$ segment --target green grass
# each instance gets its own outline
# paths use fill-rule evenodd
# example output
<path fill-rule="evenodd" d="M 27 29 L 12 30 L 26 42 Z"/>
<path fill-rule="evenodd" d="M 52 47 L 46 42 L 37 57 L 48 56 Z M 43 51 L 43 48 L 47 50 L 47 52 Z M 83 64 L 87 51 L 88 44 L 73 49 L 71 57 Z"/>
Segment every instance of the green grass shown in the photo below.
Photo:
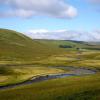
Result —
<path fill-rule="evenodd" d="M 67 54 L 66 50 L 67 51 L 74 50 L 75 52 L 76 48 L 82 48 L 84 51 L 84 48 L 88 47 L 88 48 L 92 47 L 91 48 L 95 46 L 90 46 L 87 44 L 83 42 L 79 42 L 79 43 L 72 41 L 67 41 L 51 40 L 53 41 L 47 40 L 33 40 L 26 36 L 21 33 L 15 31 L 4 29 L 0 29 L 0 62 L 2 65 L 2 61 L 3 62 L 7 64 L 11 63 L 11 64 L 16 62 L 17 63 L 28 63 L 37 61 L 48 58 L 53 55 L 53 56 L 56 55 L 58 56 L 59 54 L 61 55 L 66 53 Z M 74 48 L 66 48 L 66 49 L 58 47 L 61 45 L 66 45 L 70 46 L 70 45 Z"/>
<path fill-rule="evenodd" d="M 47 45 L 44 44 L 39 41 L 30 39 L 31 38 L 27 37 L 24 35 L 20 33 L 14 31 L 2 29 L 0 29 L 0 61 L 6 61 L 7 64 L 7 62 L 9 63 L 11 62 L 12 64 L 14 60 L 15 61 L 19 63 L 26 63 L 38 60 L 44 59 L 48 57 L 49 56 L 60 53 L 60 52 L 64 52 L 63 51 L 62 49 L 59 49 L 56 47 L 51 46 Z"/>
<path fill-rule="evenodd" d="M 4 90 L 0 91 L 0 99 L 3 100 L 99 100 L 100 98 L 100 79 L 99 75 L 100 75 L 99 73 L 95 75 L 86 76 L 82 77 L 73 77 L 58 79 L 42 82 L 31 85 L 18 87 L 14 89 L 12 89 Z"/>
<path fill-rule="evenodd" d="M 41 67 L 37 66 L 26 66 L 28 67 L 24 66 L 26 67 L 22 66 L 19 66 L 15 67 L 17 66 L 9 67 L 9 69 L 7 65 L 6 67 L 0 67 L 0 86 L 8 85 L 9 84 L 13 84 L 25 81 L 25 80 L 29 79 L 34 76 L 40 75 L 53 74 L 57 73 L 55 74 L 60 73 L 65 73 L 65 71 L 61 69 L 51 68 L 40 66 Z"/>

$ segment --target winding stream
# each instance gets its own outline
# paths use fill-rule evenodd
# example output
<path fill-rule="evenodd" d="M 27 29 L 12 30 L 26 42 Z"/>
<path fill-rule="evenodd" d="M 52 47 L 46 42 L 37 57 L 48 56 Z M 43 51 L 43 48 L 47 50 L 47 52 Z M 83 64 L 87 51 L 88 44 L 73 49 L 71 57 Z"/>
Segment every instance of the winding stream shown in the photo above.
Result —
<path fill-rule="evenodd" d="M 53 74 L 48 75 L 36 76 L 32 77 L 29 79 L 23 82 L 10 85 L 2 86 L 0 86 L 0 91 L 2 89 L 6 89 L 13 88 L 17 86 L 19 86 L 31 84 L 38 82 L 44 81 L 47 80 L 61 78 L 73 76 L 81 76 L 95 74 L 96 72 L 97 71 L 83 68 L 67 67 L 51 67 L 54 68 L 58 68 L 66 70 L 67 70 L 71 71 L 69 73 L 65 73 Z"/>

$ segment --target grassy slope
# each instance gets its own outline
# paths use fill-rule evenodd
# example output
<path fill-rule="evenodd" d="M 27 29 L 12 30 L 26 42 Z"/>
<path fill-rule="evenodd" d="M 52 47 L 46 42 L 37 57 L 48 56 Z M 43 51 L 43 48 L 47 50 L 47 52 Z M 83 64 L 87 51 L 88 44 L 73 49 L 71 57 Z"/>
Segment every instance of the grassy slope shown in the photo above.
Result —
<path fill-rule="evenodd" d="M 49 57 L 50 56 L 55 55 L 59 55 L 61 53 L 63 54 L 67 50 L 69 49 L 59 48 L 59 45 L 71 45 L 74 49 L 75 51 L 75 48 L 80 47 L 80 48 L 84 48 L 88 47 L 88 45 L 84 43 L 80 42 L 79 43 L 72 41 L 57 41 L 51 40 L 53 41 L 47 40 L 33 40 L 20 33 L 13 31 L 5 29 L 0 29 L 0 61 L 26 61 L 24 62 L 29 61 L 31 61 L 44 59 Z"/>
<path fill-rule="evenodd" d="M 93 43 L 89 43 L 89 42 L 82 42 L 82 41 L 71 41 L 71 40 L 36 40 L 42 43 L 47 45 L 50 45 L 55 47 L 59 47 L 61 45 L 71 46 L 72 47 L 72 49 L 71 48 L 69 49 L 67 48 L 67 50 L 76 50 L 76 48 L 87 49 L 88 50 L 88 49 L 91 50 L 93 48 L 95 50 L 97 47 L 98 49 L 100 48 L 100 45 L 99 44 L 96 45 L 96 44 L 95 45 Z M 98 47 L 99 47 L 99 48 Z"/>
<path fill-rule="evenodd" d="M 49 46 L 40 42 L 40 41 L 33 40 L 27 37 L 20 33 L 14 31 L 2 29 L 0 29 L 0 61 L 32 61 L 40 58 L 41 59 L 45 57 L 49 57 L 47 56 L 58 53 L 61 50 L 58 50 L 58 49 L 51 46 Z"/>
<path fill-rule="evenodd" d="M 97 75 L 93 75 L 81 77 L 73 77 L 60 79 L 52 80 L 44 82 L 38 83 L 32 85 L 21 87 L 20 87 L 13 89 L 4 90 L 0 91 L 0 99 L 3 100 L 100 100 L 100 78 L 99 76 L 100 74 L 95 74 Z"/>

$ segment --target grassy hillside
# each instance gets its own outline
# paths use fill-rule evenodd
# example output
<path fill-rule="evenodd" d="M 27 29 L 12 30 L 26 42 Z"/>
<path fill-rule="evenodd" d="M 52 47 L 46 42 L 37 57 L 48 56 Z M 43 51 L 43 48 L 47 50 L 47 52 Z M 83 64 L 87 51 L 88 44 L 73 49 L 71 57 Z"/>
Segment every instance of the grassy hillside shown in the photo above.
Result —
<path fill-rule="evenodd" d="M 33 40 L 20 33 L 13 31 L 5 29 L 0 29 L 0 61 L 31 61 L 44 58 L 45 57 L 47 57 L 53 54 L 55 54 L 59 53 L 60 49 L 59 51 L 56 47 L 53 47 L 43 43 L 40 42 L 42 41 Z"/>
<path fill-rule="evenodd" d="M 66 53 L 66 49 L 67 51 L 70 50 L 76 50 L 76 48 L 86 48 L 88 45 L 83 42 L 67 41 L 51 40 L 33 40 L 30 38 L 26 36 L 21 33 L 15 31 L 4 29 L 0 29 L 0 64 L 1 64 L 5 63 L 3 64 L 15 63 L 16 60 L 16 63 L 20 63 L 25 62 L 25 63 L 29 62 L 30 63 L 36 61 L 40 61 L 48 58 L 52 56 L 65 54 Z"/>
<path fill-rule="evenodd" d="M 89 50 L 100 50 L 100 44 L 98 43 L 99 44 L 94 44 L 94 42 L 90 43 L 91 42 L 76 41 L 68 40 L 36 40 L 44 44 L 51 45 L 57 47 L 62 48 L 69 50 L 76 50 L 77 48 Z M 62 46 L 63 47 L 61 47 L 61 46 Z"/>

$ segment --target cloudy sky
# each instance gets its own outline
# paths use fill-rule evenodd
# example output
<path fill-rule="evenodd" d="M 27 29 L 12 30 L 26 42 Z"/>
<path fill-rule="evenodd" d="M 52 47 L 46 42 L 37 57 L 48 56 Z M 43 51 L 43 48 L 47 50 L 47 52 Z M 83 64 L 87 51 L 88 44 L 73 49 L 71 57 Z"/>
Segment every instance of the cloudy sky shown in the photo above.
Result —
<path fill-rule="evenodd" d="M 37 38 L 42 39 L 40 38 L 51 39 L 65 39 L 78 40 L 91 41 L 95 40 L 96 41 L 100 41 L 100 0 L 0 0 L 0 28 L 5 28 L 15 30 L 20 32 L 24 32 L 27 35 L 33 38 Z"/>

